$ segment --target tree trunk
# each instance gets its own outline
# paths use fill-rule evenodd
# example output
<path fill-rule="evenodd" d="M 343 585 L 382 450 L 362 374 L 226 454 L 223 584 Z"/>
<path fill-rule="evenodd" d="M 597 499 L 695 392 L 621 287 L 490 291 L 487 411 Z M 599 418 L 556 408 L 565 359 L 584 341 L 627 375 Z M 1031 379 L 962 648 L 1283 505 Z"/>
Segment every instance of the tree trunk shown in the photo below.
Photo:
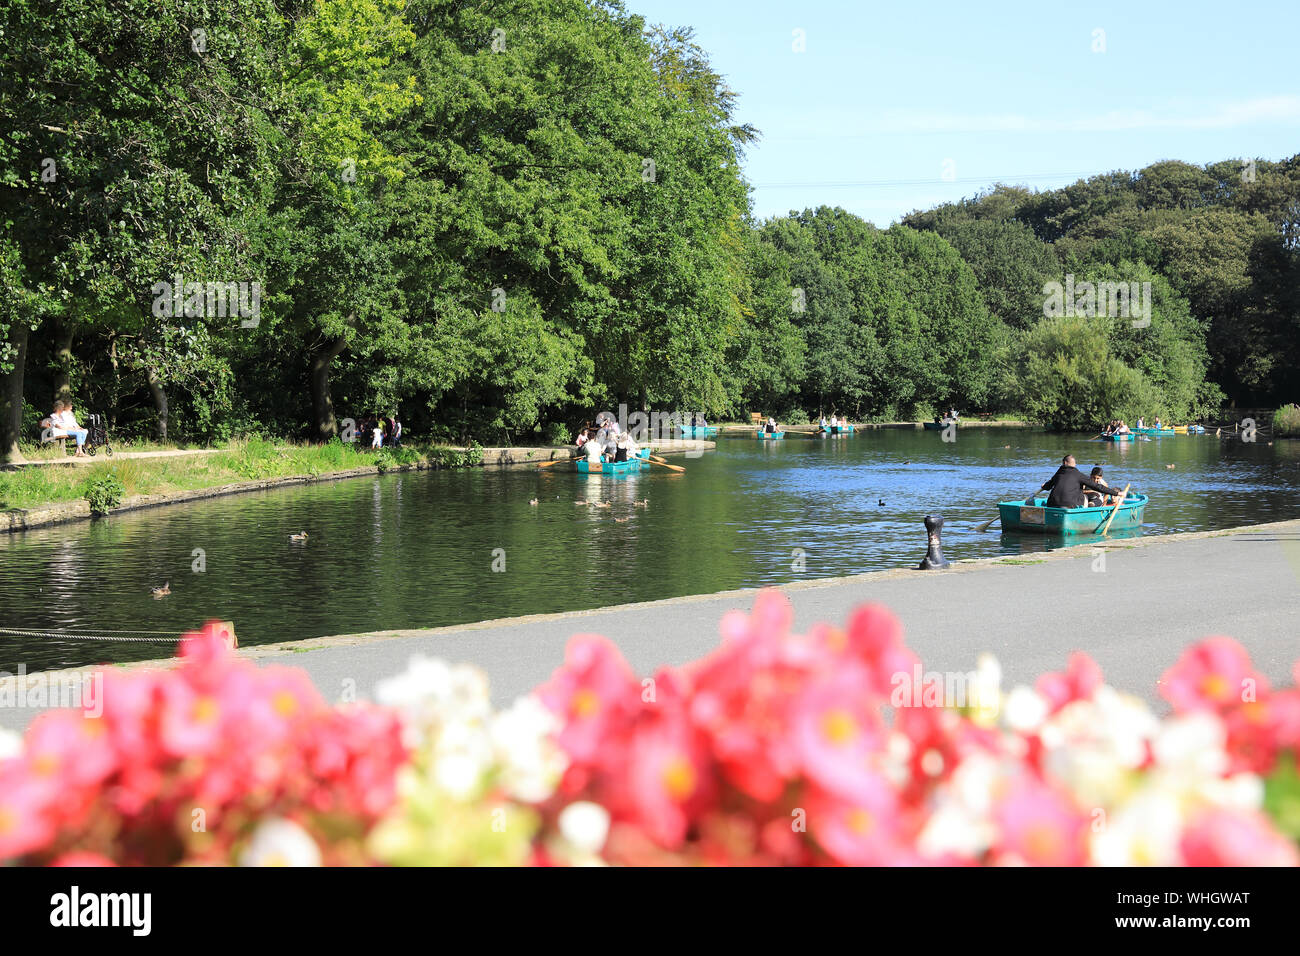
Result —
<path fill-rule="evenodd" d="M 120 367 L 117 353 L 116 332 L 111 332 L 109 336 L 109 354 L 112 382 L 111 398 L 107 414 L 108 426 L 110 430 L 115 429 L 117 422 L 120 391 Z"/>
<path fill-rule="evenodd" d="M 26 460 L 18 446 L 22 424 L 23 388 L 26 352 L 30 331 L 21 320 L 15 319 L 9 330 L 7 338 L 8 343 L 15 351 L 12 371 L 6 374 L 0 374 L 0 464 L 22 463 Z"/>
<path fill-rule="evenodd" d="M 147 370 L 147 381 L 157 414 L 157 424 L 156 429 L 158 441 L 165 443 L 168 439 L 168 399 L 164 389 L 155 369 L 150 366 Z"/>
<path fill-rule="evenodd" d="M 75 323 L 66 319 L 61 319 L 55 324 L 54 335 L 54 356 L 55 362 L 54 381 L 54 400 L 72 402 L 72 394 L 70 379 L 73 361 L 72 347 L 76 330 Z"/>
<path fill-rule="evenodd" d="M 310 381 L 315 433 L 319 441 L 326 442 L 338 435 L 339 430 L 334 411 L 330 389 L 330 367 L 334 359 L 345 350 L 347 344 L 346 339 L 338 337 L 325 350 L 313 354 L 310 365 Z"/>

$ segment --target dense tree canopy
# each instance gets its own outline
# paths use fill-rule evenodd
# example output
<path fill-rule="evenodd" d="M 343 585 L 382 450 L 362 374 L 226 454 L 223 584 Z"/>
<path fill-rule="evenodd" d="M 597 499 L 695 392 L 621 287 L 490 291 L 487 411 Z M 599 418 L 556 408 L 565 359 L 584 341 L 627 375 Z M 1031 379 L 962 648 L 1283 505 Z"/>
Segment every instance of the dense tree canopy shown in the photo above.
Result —
<path fill-rule="evenodd" d="M 736 95 L 686 29 L 650 25 L 614 0 L 521 0 L 507 5 L 425 0 L 11 0 L 0 13 L 0 237 L 0 460 L 12 458 L 56 397 L 72 397 L 123 433 L 202 442 L 255 433 L 319 440 L 339 434 L 341 419 L 400 410 L 410 434 L 491 441 L 562 432 L 600 408 L 692 409 L 716 415 L 831 413 L 884 418 L 925 415 L 951 403 L 969 411 L 1025 410 L 1065 428 L 1130 407 L 1175 418 L 1210 414 L 1224 397 L 1251 403 L 1294 400 L 1300 363 L 1300 157 L 1280 163 L 1156 164 L 1137 173 L 1116 172 L 1043 193 L 1012 187 L 919 213 L 884 231 L 841 209 L 822 207 L 755 222 L 739 163 L 758 132 L 735 115 Z M 1070 281 L 1150 286 L 1150 322 L 1045 317 L 1045 286 Z M 1067 416 L 1044 406 L 1050 370 L 1093 395 Z"/>

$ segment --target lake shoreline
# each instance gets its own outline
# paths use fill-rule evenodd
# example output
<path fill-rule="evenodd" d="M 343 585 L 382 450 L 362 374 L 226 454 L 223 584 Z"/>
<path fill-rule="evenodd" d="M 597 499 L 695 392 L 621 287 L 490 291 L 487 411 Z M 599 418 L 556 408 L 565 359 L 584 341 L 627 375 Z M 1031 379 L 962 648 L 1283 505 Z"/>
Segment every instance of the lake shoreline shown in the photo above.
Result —
<path fill-rule="evenodd" d="M 413 471 L 447 470 L 453 466 L 425 458 L 410 464 L 391 464 L 381 473 L 375 465 L 314 474 L 305 473 L 223 484 L 209 487 L 127 497 L 103 517 L 150 508 L 294 486 Z M 66 501 L 0 511 L 0 533 L 12 533 L 95 518 L 86 499 Z M 507 446 L 482 449 L 483 457 L 479 464 L 456 467 L 521 467 L 571 458 L 577 453 L 573 446 Z M 653 451 L 666 455 L 701 453 L 716 448 L 715 442 L 701 440 L 669 439 L 650 444 Z"/>

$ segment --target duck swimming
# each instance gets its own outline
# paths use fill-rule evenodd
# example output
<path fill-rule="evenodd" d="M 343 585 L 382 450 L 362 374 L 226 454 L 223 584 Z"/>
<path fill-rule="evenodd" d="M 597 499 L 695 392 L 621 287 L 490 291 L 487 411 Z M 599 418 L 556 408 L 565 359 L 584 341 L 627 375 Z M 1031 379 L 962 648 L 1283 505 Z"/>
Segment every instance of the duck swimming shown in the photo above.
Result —
<path fill-rule="evenodd" d="M 169 581 L 162 585 L 164 586 L 151 588 L 151 593 L 153 597 L 160 598 L 171 594 L 170 590 Z"/>
<path fill-rule="evenodd" d="M 308 538 L 308 534 L 305 530 L 300 532 L 288 535 L 291 541 L 306 541 Z"/>

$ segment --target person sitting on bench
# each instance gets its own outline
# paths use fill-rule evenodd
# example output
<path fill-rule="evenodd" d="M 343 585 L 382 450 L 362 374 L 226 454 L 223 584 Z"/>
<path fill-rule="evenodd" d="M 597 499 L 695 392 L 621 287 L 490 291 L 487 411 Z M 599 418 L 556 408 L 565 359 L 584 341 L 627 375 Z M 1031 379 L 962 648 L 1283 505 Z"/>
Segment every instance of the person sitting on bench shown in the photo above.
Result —
<path fill-rule="evenodd" d="M 55 402 L 53 414 L 47 419 L 43 421 L 49 421 L 50 439 L 74 438 L 76 445 L 75 457 L 85 457 L 84 444 L 88 435 L 88 431 L 80 427 L 74 415 L 71 403 L 60 400 Z"/>

